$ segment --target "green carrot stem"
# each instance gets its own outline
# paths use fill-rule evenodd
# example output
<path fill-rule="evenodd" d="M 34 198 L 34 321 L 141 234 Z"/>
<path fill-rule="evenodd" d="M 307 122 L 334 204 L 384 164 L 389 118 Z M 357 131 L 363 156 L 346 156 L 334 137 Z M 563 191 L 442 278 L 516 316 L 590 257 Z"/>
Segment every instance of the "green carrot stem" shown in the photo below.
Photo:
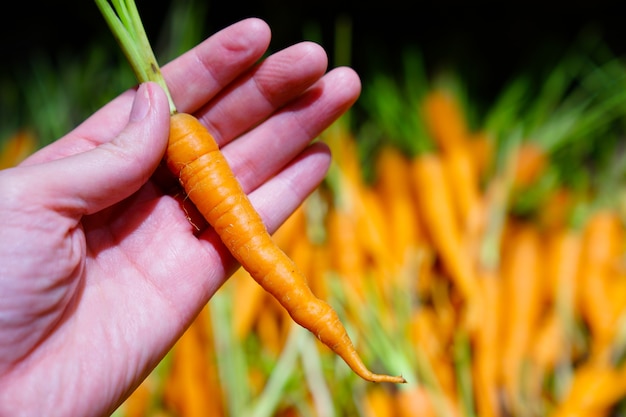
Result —
<path fill-rule="evenodd" d="M 146 33 L 134 0 L 111 0 L 110 4 L 108 0 L 94 0 L 127 59 L 138 81 L 142 83 L 151 81 L 159 84 L 166 94 L 170 107 L 170 113 L 175 114 L 177 110 L 163 76 Z"/>

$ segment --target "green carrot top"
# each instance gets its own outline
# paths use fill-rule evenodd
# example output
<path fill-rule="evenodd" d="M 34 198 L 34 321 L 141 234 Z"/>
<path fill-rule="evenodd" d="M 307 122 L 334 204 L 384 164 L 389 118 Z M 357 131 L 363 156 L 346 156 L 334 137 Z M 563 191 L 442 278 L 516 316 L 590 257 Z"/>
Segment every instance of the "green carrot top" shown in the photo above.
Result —
<path fill-rule="evenodd" d="M 175 114 L 177 110 L 163 76 L 146 33 L 134 0 L 110 0 L 94 0 L 103 15 L 116 40 L 120 46 L 129 62 L 137 79 L 141 83 L 151 81 L 160 85 L 167 95 L 170 106 L 170 113 Z"/>

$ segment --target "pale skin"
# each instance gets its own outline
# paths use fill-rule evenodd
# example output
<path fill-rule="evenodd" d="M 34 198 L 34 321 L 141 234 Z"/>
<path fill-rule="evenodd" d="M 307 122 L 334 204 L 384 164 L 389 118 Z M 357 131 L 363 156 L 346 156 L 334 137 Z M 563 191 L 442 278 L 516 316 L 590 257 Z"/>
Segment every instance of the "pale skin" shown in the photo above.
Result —
<path fill-rule="evenodd" d="M 64 137 L 34 154 L 17 167 L 0 172 L 0 415 L 93 416 L 110 415 L 158 363 L 237 266 L 212 230 L 201 224 L 192 225 L 188 218 L 192 213 L 182 207 L 176 181 L 158 168 L 168 140 L 169 112 L 166 96 L 156 84 L 148 83 L 120 95 Z M 304 41 L 276 53 L 256 65 L 269 46 L 271 34 L 266 22 L 248 18 L 217 33 L 193 49 L 162 68 L 178 110 L 195 114 L 215 136 L 232 168 L 271 232 L 275 230 L 323 179 L 331 159 L 327 146 L 312 141 L 355 102 L 361 90 L 358 75 L 350 68 L 327 69 L 327 55 L 319 45 Z"/>

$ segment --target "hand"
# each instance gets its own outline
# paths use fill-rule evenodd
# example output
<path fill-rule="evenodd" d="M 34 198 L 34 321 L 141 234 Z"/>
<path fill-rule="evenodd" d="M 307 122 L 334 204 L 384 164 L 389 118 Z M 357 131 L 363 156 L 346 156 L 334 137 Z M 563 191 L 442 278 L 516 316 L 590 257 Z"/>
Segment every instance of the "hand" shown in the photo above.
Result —
<path fill-rule="evenodd" d="M 120 95 L 63 138 L 40 150 L 15 168 L 0 171 L 0 375 L 0 415 L 109 415 L 154 368 L 236 266 L 210 227 L 199 231 L 188 221 L 175 180 L 158 168 L 167 143 L 169 116 L 166 96 L 156 84 L 148 83 Z M 257 64 L 269 45 L 270 32 L 265 22 L 250 18 L 222 30 L 162 69 L 179 110 L 195 114 L 211 131 L 250 198 L 271 231 L 275 230 L 321 181 L 331 160 L 326 146 L 309 142 L 353 104 L 360 92 L 359 78 L 350 68 L 338 68 L 327 72 L 327 54 L 318 46 L 307 41 L 280 51 Z"/>

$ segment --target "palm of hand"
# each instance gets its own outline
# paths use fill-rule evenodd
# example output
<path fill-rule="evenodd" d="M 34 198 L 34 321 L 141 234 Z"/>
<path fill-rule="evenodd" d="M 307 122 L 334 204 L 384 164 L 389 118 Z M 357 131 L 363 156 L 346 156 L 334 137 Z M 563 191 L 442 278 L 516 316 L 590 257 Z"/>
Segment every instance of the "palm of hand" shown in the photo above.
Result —
<path fill-rule="evenodd" d="M 0 214 L 4 220 L 0 236 L 9 248 L 0 252 L 0 329 L 0 413 L 33 408 L 50 414 L 95 415 L 110 413 L 152 369 L 226 278 L 235 264 L 210 228 L 196 231 L 171 186 L 177 182 L 173 178 L 154 174 L 167 140 L 168 109 L 163 92 L 155 89 L 151 94 L 155 114 L 150 125 L 128 123 L 128 114 L 135 94 L 131 90 L 118 97 L 68 135 L 34 155 L 20 167 L 0 173 Z M 325 74 L 326 58 L 322 49 L 311 44 L 300 44 L 280 52 L 254 66 L 269 44 L 269 29 L 261 22 L 253 18 L 225 29 L 163 69 L 180 109 L 195 113 L 215 135 L 232 168 L 271 232 L 276 228 L 319 183 L 328 165 L 328 151 L 322 143 L 307 147 L 308 142 L 351 106 L 359 92 L 358 78 L 349 69 L 337 69 Z"/>

